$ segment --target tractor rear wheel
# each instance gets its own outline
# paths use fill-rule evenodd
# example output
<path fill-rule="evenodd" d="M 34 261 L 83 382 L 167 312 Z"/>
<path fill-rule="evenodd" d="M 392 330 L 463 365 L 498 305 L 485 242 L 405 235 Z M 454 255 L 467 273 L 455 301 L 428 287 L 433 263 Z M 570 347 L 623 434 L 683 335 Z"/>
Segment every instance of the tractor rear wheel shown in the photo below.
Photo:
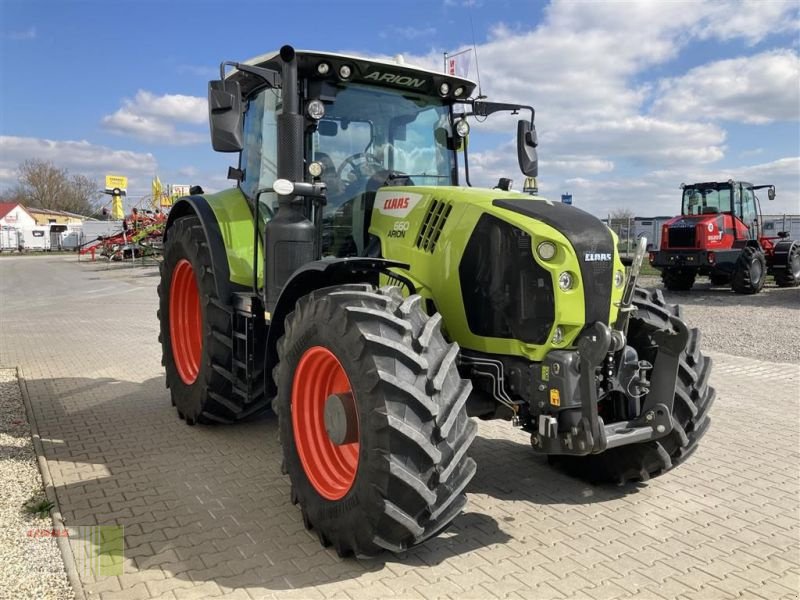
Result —
<path fill-rule="evenodd" d="M 666 289 L 673 291 L 688 291 L 693 287 L 697 273 L 693 269 L 671 268 L 665 268 L 662 272 L 662 281 Z"/>
<path fill-rule="evenodd" d="M 761 249 L 752 246 L 748 246 L 743 249 L 737 261 L 736 267 L 731 282 L 731 286 L 734 292 L 742 294 L 754 294 L 760 292 L 763 287 L 766 278 L 767 270 L 765 255 Z"/>
<path fill-rule="evenodd" d="M 159 340 L 162 346 L 162 362 L 166 371 L 166 385 L 170 390 L 172 402 L 180 416 L 187 424 L 229 422 L 242 418 L 243 410 L 233 399 L 230 371 L 232 346 L 231 337 L 231 307 L 216 292 L 214 268 L 203 228 L 198 218 L 192 215 L 178 218 L 168 231 L 164 247 L 164 259 L 160 266 L 161 281 L 158 286 L 160 331 Z"/>
<path fill-rule="evenodd" d="M 601 453 L 579 457 L 565 456 L 553 456 L 553 462 L 562 467 L 569 473 L 595 483 L 612 482 L 621 485 L 629 481 L 644 481 L 664 473 L 687 459 L 694 451 L 711 423 L 708 413 L 715 399 L 715 390 L 708 383 L 712 360 L 700 353 L 700 330 L 691 329 L 686 349 L 681 353 L 672 414 L 674 429 L 669 435 L 658 440 L 616 447 Z M 667 304 L 659 290 L 636 288 L 633 303 L 637 310 L 631 317 L 628 334 L 628 344 L 635 348 L 640 358 L 654 364 L 658 348 L 652 334 L 661 329 L 670 328 L 669 316 L 681 317 L 678 305 Z"/>
<path fill-rule="evenodd" d="M 780 287 L 795 287 L 800 285 L 800 242 L 795 242 L 792 246 L 788 254 L 786 267 L 778 272 L 775 276 L 776 284 Z"/>
<path fill-rule="evenodd" d="M 467 417 L 465 405 L 472 383 L 461 379 L 455 365 L 459 346 L 447 343 L 440 332 L 441 316 L 426 316 L 417 295 L 404 299 L 397 288 L 380 288 L 359 284 L 320 289 L 300 299 L 286 321 L 286 332 L 278 344 L 279 362 L 274 371 L 278 392 L 273 406 L 278 415 L 285 470 L 291 479 L 291 500 L 300 506 L 306 528 L 315 530 L 323 545 L 333 545 L 340 555 L 372 556 L 384 550 L 400 552 L 442 531 L 461 512 L 466 500 L 464 491 L 477 466 L 465 453 L 476 435 L 476 424 Z"/>

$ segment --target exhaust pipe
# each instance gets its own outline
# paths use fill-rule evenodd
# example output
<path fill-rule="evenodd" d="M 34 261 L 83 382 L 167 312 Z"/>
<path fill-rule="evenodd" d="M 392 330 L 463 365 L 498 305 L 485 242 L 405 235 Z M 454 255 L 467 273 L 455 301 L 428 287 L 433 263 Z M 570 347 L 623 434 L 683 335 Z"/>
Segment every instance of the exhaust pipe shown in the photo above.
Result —
<path fill-rule="evenodd" d="M 286 283 L 297 269 L 315 259 L 315 229 L 306 212 L 303 198 L 295 196 L 293 192 L 287 195 L 278 195 L 278 212 L 266 225 L 264 235 L 264 281 L 265 311 L 272 312 Z M 304 147 L 303 143 L 305 120 L 299 109 L 298 77 L 295 51 L 290 45 L 284 45 L 279 53 L 282 63 L 282 113 L 277 118 L 277 178 L 301 183 L 304 179 Z"/>

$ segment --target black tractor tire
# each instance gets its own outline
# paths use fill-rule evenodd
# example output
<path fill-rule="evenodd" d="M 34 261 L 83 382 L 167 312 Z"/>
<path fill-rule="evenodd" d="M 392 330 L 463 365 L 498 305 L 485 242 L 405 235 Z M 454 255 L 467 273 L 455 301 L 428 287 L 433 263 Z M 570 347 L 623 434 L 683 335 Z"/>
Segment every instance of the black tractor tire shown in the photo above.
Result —
<path fill-rule="evenodd" d="M 731 282 L 731 287 L 734 292 L 741 294 L 755 294 L 760 292 L 763 288 L 767 273 L 766 259 L 763 251 L 759 248 L 752 246 L 748 246 L 743 249 L 737 261 L 734 273 Z"/>
<path fill-rule="evenodd" d="M 616 447 L 601 453 L 578 457 L 568 456 L 555 456 L 552 461 L 570 474 L 594 483 L 613 483 L 621 485 L 631 481 L 646 481 L 668 471 L 683 462 L 696 450 L 698 443 L 710 425 L 709 411 L 715 399 L 716 392 L 708 383 L 713 361 L 700 352 L 701 333 L 696 329 L 689 329 L 689 338 L 685 350 L 681 353 L 673 407 L 674 429 L 668 436 L 657 440 Z M 669 327 L 669 316 L 680 317 L 680 307 L 666 303 L 660 290 L 636 287 L 633 303 L 637 310 L 632 314 L 628 332 L 628 344 L 636 349 L 640 359 L 654 363 L 657 351 L 652 335 L 654 331 Z"/>
<path fill-rule="evenodd" d="M 386 550 L 398 553 L 441 532 L 461 511 L 466 501 L 464 490 L 476 471 L 475 462 L 465 454 L 476 435 L 477 425 L 467 417 L 465 404 L 473 386 L 459 376 L 456 366 L 459 346 L 447 343 L 440 330 L 441 316 L 424 314 L 418 294 L 404 299 L 397 288 L 376 289 L 366 283 L 323 288 L 301 298 L 286 319 L 286 333 L 278 342 L 279 363 L 273 370 L 278 392 L 272 406 L 278 416 L 285 471 L 291 479 L 291 502 L 299 504 L 306 529 L 315 530 L 323 546 L 333 545 L 339 555 L 373 556 Z M 297 446 L 306 443 L 311 419 L 298 421 L 309 399 L 329 392 L 318 384 L 304 365 L 305 357 L 321 348 L 334 356 L 349 383 L 357 416 L 358 461 L 338 493 L 324 496 L 306 471 L 330 459 L 303 462 Z M 294 424 L 293 410 L 299 414 Z"/>
<path fill-rule="evenodd" d="M 692 269 L 672 268 L 664 268 L 661 275 L 664 287 L 671 291 L 688 291 L 693 287 L 696 277 L 696 271 Z"/>
<path fill-rule="evenodd" d="M 727 286 L 731 284 L 731 277 L 729 274 L 722 272 L 712 272 L 709 276 L 712 285 L 717 286 Z"/>
<path fill-rule="evenodd" d="M 179 217 L 170 228 L 164 246 L 163 260 L 160 264 L 160 282 L 158 286 L 160 331 L 159 340 L 162 346 L 162 363 L 166 371 L 166 383 L 179 416 L 189 425 L 221 423 L 231 423 L 267 409 L 267 401 L 262 399 L 245 407 L 239 396 L 233 393 L 233 377 L 230 370 L 232 354 L 232 308 L 227 299 L 218 298 L 215 283 L 215 272 L 204 231 L 199 219 L 193 215 Z M 201 347 L 198 354 L 196 342 L 194 356 L 190 359 L 171 338 L 171 319 L 180 315 L 170 315 L 170 300 L 174 281 L 179 281 L 190 290 L 194 280 L 199 308 L 198 330 L 192 334 Z M 196 378 L 182 377 L 178 367 L 179 363 L 185 365 L 189 361 L 196 365 Z M 183 276 L 177 274 L 179 264 Z M 263 371 L 255 376 L 263 379 Z"/>
<path fill-rule="evenodd" d="M 776 284 L 780 287 L 795 287 L 800 285 L 800 242 L 795 242 L 792 246 L 788 254 L 786 267 L 776 272 L 775 277 Z"/>

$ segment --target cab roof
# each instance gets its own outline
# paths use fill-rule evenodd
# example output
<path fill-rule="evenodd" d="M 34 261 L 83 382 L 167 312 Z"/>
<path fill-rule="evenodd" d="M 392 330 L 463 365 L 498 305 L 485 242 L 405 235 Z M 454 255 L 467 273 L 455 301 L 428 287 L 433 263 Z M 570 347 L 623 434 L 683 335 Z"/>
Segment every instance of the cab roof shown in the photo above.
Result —
<path fill-rule="evenodd" d="M 445 97 L 454 101 L 469 98 L 477 85 L 473 81 L 444 73 L 406 64 L 400 56 L 394 60 L 377 59 L 320 51 L 296 50 L 295 54 L 298 65 L 298 77 L 335 82 L 346 81 L 402 89 L 426 95 L 435 95 Z M 276 72 L 278 82 L 282 64 L 279 53 L 275 51 L 246 60 L 244 64 L 270 69 Z M 234 69 L 227 77 L 240 82 L 244 95 L 264 84 L 259 78 Z M 340 69 L 344 66 L 350 67 L 350 77 L 344 78 L 340 75 Z M 446 95 L 441 94 L 440 88 L 443 83 L 447 83 L 449 89 Z M 328 64 L 328 70 L 325 74 L 319 72 L 319 64 Z M 460 88 L 461 94 L 455 94 Z"/>

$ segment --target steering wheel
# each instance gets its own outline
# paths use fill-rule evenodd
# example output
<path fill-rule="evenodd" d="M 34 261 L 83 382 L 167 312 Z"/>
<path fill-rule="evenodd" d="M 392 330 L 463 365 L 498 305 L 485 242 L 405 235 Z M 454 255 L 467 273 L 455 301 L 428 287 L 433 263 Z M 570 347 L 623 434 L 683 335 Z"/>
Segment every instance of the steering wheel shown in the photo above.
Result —
<path fill-rule="evenodd" d="M 384 168 L 381 159 L 377 156 L 373 154 L 365 152 L 359 152 L 348 157 L 341 163 L 336 172 L 336 177 L 342 180 L 342 175 L 348 165 L 355 175 L 355 179 L 361 179 L 368 176 L 363 172 L 366 167 L 370 166 L 375 170 Z"/>

